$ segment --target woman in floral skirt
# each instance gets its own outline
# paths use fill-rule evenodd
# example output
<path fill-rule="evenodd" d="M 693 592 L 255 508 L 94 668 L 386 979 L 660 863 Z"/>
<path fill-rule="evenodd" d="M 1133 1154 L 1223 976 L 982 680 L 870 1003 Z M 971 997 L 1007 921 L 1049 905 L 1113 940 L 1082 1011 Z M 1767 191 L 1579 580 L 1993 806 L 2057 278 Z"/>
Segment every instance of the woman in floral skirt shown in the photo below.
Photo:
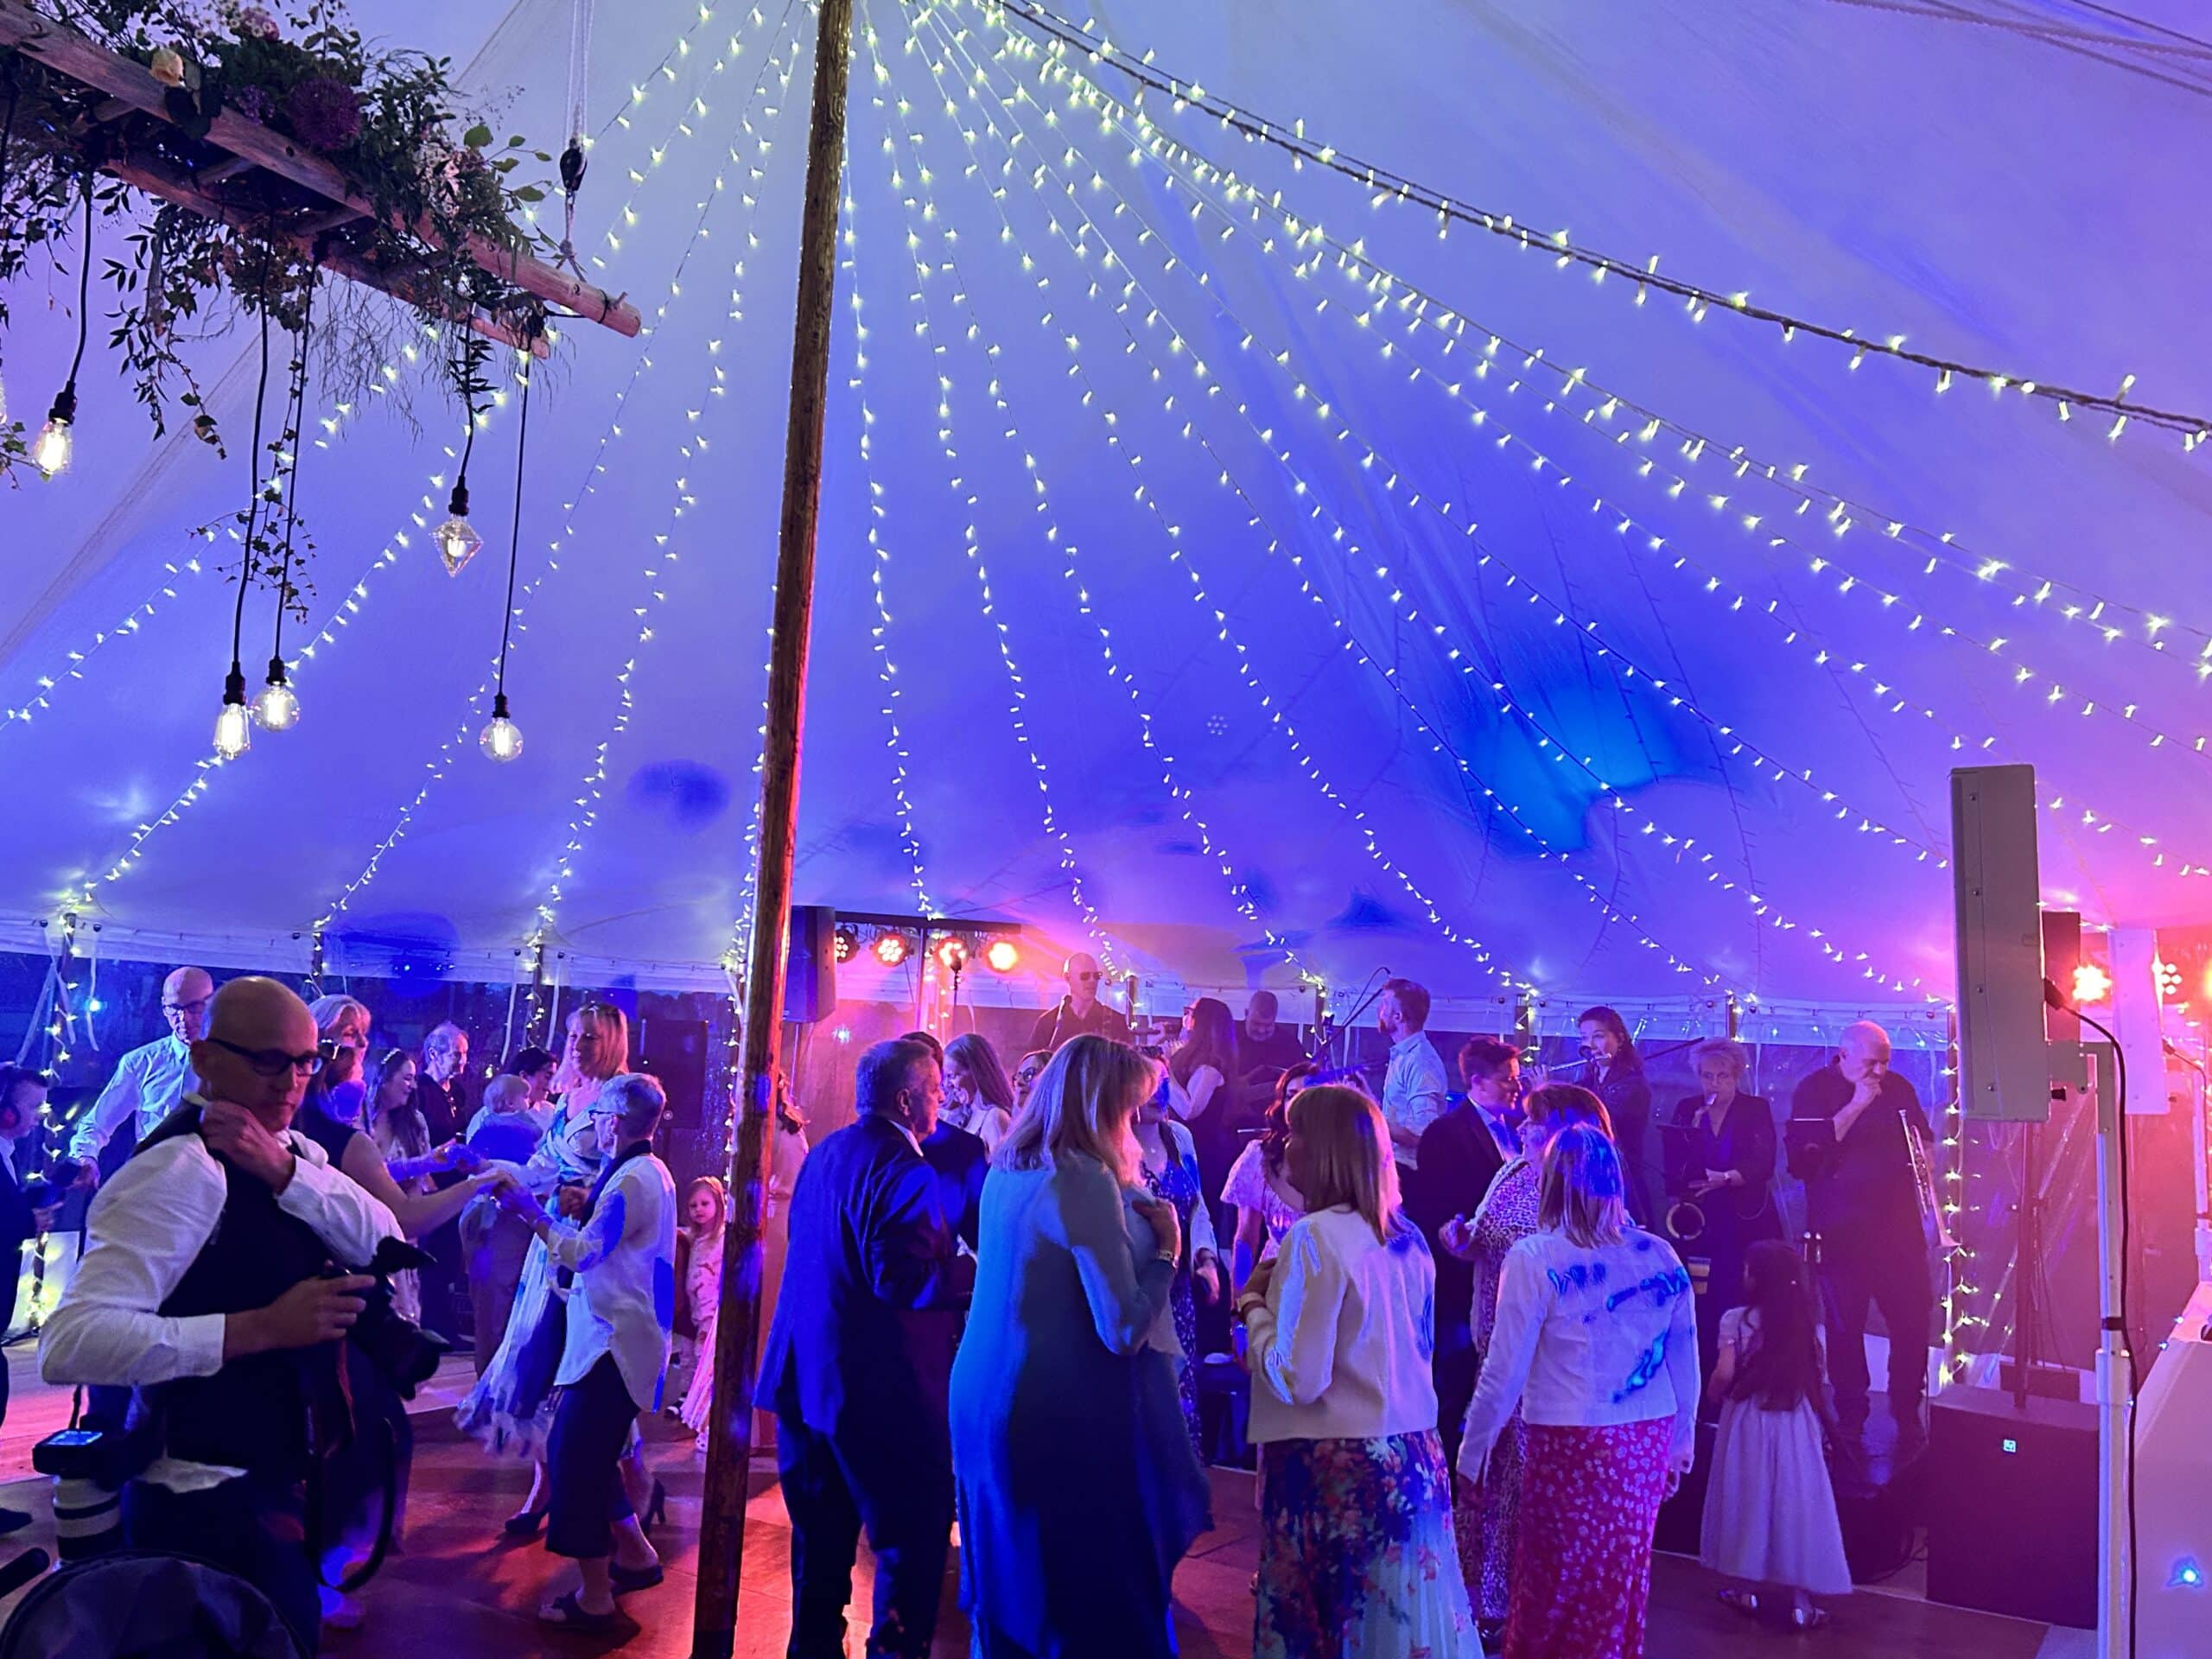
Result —
<path fill-rule="evenodd" d="M 1582 1123 L 1554 1135 L 1544 1156 L 1538 1231 L 1511 1248 L 1502 1276 L 1492 1340 L 1469 1413 L 1459 1458 L 1461 1471 L 1476 1478 L 1517 1402 L 1527 1421 L 1511 1593 L 1503 1646 L 1504 1659 L 1639 1659 L 1643 1651 L 1654 1530 L 1658 1508 L 1692 1464 L 1699 1380 L 1690 1276 L 1666 1241 L 1627 1224 L 1623 1165 L 1612 1142 L 1596 1127 Z"/>
<path fill-rule="evenodd" d="M 1389 1135 L 1376 1103 L 1352 1089 L 1327 1085 L 1305 1090 L 1291 1102 L 1287 1169 L 1308 1210 L 1289 1230 L 1278 1256 L 1256 1267 L 1240 1302 L 1253 1376 L 1250 1437 L 1265 1448 L 1254 1659 L 1477 1659 L 1481 1652 L 1452 1542 L 1450 1494 L 1428 1355 L 1433 1342 L 1434 1265 L 1418 1229 L 1401 1214 Z"/>

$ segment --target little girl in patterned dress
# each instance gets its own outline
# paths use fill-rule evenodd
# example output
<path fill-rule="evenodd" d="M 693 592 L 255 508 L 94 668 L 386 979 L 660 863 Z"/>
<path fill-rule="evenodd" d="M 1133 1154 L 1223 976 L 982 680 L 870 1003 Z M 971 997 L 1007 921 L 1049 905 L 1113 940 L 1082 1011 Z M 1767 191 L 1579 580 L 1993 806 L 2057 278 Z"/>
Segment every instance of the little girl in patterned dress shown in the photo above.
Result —
<path fill-rule="evenodd" d="M 713 1388 L 715 1330 L 721 1290 L 724 1240 L 728 1207 L 722 1182 L 715 1177 L 702 1177 L 693 1180 L 686 1193 L 683 1230 L 687 1243 L 680 1293 L 685 1298 L 692 1332 L 693 1373 L 679 1411 L 683 1423 L 696 1431 L 698 1452 L 705 1453 Z"/>
<path fill-rule="evenodd" d="M 1718 1592 L 1721 1600 L 1749 1615 L 1771 1611 L 1798 1630 L 1815 1629 L 1829 1618 L 1810 1598 L 1849 1594 L 1853 1586 L 1822 1446 L 1823 1367 L 1812 1300 L 1799 1258 L 1788 1243 L 1769 1239 L 1753 1243 L 1746 1253 L 1743 1305 L 1723 1314 L 1708 1396 L 1723 1403 L 1703 1510 L 1700 1558 L 1705 1566 L 1738 1582 Z"/>

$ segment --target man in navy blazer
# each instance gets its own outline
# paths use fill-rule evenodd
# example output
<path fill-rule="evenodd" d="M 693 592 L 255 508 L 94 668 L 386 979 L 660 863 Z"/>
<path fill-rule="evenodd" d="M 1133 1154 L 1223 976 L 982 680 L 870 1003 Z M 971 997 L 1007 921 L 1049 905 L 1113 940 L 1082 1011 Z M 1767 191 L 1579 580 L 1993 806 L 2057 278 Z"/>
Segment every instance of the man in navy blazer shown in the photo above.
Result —
<path fill-rule="evenodd" d="M 756 1403 L 777 1416 L 779 1478 L 792 1530 L 793 1618 L 788 1659 L 841 1659 L 858 1535 L 864 1526 L 875 1565 L 873 1620 L 866 1651 L 871 1659 L 925 1659 L 936 1627 L 954 1507 L 946 1395 L 960 1313 L 972 1287 L 974 1262 L 960 1256 L 920 1142 L 933 1131 L 943 1090 L 938 1063 L 924 1045 L 902 1039 L 874 1045 L 860 1057 L 855 1082 L 858 1121 L 816 1146 L 802 1167 L 790 1207 L 785 1278 L 764 1353 Z"/>

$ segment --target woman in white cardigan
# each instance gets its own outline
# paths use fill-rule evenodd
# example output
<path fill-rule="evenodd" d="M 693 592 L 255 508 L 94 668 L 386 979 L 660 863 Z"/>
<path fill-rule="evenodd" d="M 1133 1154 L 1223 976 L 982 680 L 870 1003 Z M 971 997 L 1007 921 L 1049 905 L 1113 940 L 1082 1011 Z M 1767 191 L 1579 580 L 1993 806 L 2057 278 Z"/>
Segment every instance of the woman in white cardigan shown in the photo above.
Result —
<path fill-rule="evenodd" d="M 1461 1443 L 1459 1472 L 1479 1483 L 1484 1463 L 1517 1400 L 1527 1424 L 1504 1655 L 1507 1659 L 1641 1659 L 1656 1510 L 1692 1466 L 1699 1376 L 1691 1279 L 1666 1241 L 1627 1224 L 1623 1163 L 1611 1139 L 1592 1124 L 1563 1129 L 1544 1152 L 1537 1231 L 1513 1245 L 1505 1258 L 1494 1326 Z"/>
<path fill-rule="evenodd" d="M 1249 1435 L 1263 1449 L 1262 1529 L 1254 1651 L 1256 1659 L 1477 1659 L 1480 1652 L 1452 1540 L 1450 1484 L 1440 1437 L 1431 1371 L 1435 1268 L 1418 1230 L 1399 1213 L 1396 1171 L 1385 1125 L 1373 1101 L 1350 1088 L 1326 1085 L 1301 1091 L 1290 1104 L 1286 1173 L 1308 1205 L 1273 1260 L 1255 1268 L 1240 1301 L 1253 1380 Z"/>

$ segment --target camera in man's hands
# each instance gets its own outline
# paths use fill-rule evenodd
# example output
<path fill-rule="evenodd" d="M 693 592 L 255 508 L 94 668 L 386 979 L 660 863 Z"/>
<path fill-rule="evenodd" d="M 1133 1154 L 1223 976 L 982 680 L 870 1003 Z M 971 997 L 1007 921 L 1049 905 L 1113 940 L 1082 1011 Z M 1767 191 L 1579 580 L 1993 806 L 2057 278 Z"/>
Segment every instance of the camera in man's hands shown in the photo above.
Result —
<path fill-rule="evenodd" d="M 386 1237 L 380 1243 L 372 1263 L 358 1271 L 372 1276 L 376 1281 L 361 1293 L 365 1306 L 347 1336 L 401 1399 L 411 1400 L 419 1386 L 432 1376 L 450 1346 L 447 1340 L 398 1314 L 392 1304 L 391 1274 L 430 1265 L 435 1258 L 418 1247 L 398 1238 Z M 352 1270 L 332 1266 L 325 1270 L 324 1277 L 346 1277 Z"/>

